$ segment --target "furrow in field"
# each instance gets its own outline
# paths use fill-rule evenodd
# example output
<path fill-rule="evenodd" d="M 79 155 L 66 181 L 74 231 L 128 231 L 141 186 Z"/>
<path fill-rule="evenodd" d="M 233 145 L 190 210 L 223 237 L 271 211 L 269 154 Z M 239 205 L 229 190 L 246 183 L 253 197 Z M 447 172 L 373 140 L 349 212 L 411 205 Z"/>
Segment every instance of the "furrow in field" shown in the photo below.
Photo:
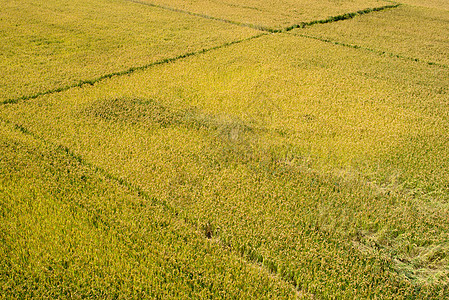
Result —
<path fill-rule="evenodd" d="M 65 296 L 98 297 L 109 297 L 192 298 L 217 297 L 223 293 L 227 296 L 244 297 L 308 298 L 306 294 L 292 291 L 291 287 L 266 272 L 244 262 L 227 250 L 204 240 L 204 236 L 197 233 L 150 197 L 143 197 L 139 191 L 111 177 L 88 164 L 65 148 L 56 146 L 41 139 L 24 127 L 2 122 L 0 126 L 0 148 L 2 148 L 0 164 L 0 214 L 1 224 L 0 265 L 1 295 L 23 298 L 34 297 L 46 297 L 57 298 Z"/>
<path fill-rule="evenodd" d="M 239 26 L 248 27 L 254 29 L 270 32 L 274 32 L 275 30 L 271 28 L 253 24 L 247 23 L 243 23 L 239 22 L 212 16 L 194 12 L 189 11 L 176 8 L 153 3 L 147 1 L 133 0 L 125 0 L 134 3 L 148 6 L 170 11 L 189 15 L 198 17 L 222 22 Z"/>
<path fill-rule="evenodd" d="M 236 21 L 225 19 L 220 18 L 212 16 L 189 11 L 176 8 L 153 3 L 143 0 L 125 0 L 135 3 L 146 5 L 151 7 L 155 7 L 185 14 L 196 16 L 202 18 L 215 20 L 240 26 L 247 27 L 271 33 L 277 33 L 281 32 L 290 31 L 294 29 L 301 28 L 309 27 L 318 24 L 323 24 L 346 20 L 352 19 L 352 18 L 370 13 L 399 7 L 401 4 L 395 4 L 387 5 L 379 7 L 362 9 L 355 12 L 346 12 L 339 15 L 327 17 L 328 18 L 301 22 L 296 24 L 290 25 L 283 28 L 269 27 L 266 26 L 248 23 L 243 23 Z"/>

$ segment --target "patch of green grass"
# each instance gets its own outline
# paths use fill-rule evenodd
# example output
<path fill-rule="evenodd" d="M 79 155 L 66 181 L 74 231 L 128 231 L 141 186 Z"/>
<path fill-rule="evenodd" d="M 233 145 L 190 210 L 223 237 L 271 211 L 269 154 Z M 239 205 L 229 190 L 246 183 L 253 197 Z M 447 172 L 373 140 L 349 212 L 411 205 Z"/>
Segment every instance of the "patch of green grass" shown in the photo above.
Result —
<path fill-rule="evenodd" d="M 116 178 L 121 178 L 178 211 L 208 238 L 217 240 L 227 248 L 275 273 L 301 290 L 319 297 L 364 298 L 380 295 L 386 298 L 415 297 L 437 297 L 448 294 L 448 265 L 446 256 L 448 224 L 447 158 L 448 150 L 447 69 L 404 61 L 285 34 L 267 36 L 167 65 L 162 65 L 125 77 L 100 82 L 93 87 L 78 88 L 14 105 L 4 105 L 0 117 L 25 128 L 40 138 L 62 146 Z"/>

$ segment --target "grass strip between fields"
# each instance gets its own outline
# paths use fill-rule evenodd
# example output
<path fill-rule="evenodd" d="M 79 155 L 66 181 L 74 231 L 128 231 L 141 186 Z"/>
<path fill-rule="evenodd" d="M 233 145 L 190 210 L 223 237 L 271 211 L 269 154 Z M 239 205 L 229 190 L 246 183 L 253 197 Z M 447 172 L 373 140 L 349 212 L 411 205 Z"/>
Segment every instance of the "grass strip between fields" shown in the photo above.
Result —
<path fill-rule="evenodd" d="M 396 8 L 400 6 L 400 3 L 382 6 L 380 7 L 362 9 L 355 12 L 346 13 L 334 16 L 329 17 L 325 19 L 315 20 L 307 22 L 300 22 L 300 23 L 291 25 L 282 29 L 277 29 L 260 25 L 245 23 L 229 20 L 207 15 L 161 5 L 148 2 L 144 2 L 139 0 L 126 0 L 135 3 L 145 5 L 152 7 L 159 8 L 172 11 L 208 19 L 215 20 L 227 23 L 259 30 L 264 31 L 271 33 L 277 33 L 289 31 L 299 28 L 303 28 L 311 26 L 318 24 L 322 24 L 340 21 L 355 18 L 353 17 L 359 16 L 373 12 L 381 11 L 387 9 Z"/>
<path fill-rule="evenodd" d="M 241 258 L 243 262 L 253 265 L 254 267 L 261 268 L 266 272 L 291 286 L 300 298 L 311 296 L 305 291 L 301 289 L 301 285 L 294 279 L 294 275 L 288 273 L 282 274 L 278 273 L 278 267 L 276 263 L 267 259 L 255 249 L 249 248 L 242 245 L 238 250 L 225 243 L 216 236 L 212 237 L 209 233 L 207 225 L 199 224 L 197 220 L 191 217 L 185 212 L 178 210 L 172 205 L 163 200 L 153 197 L 143 190 L 140 186 L 120 177 L 111 174 L 104 169 L 86 160 L 81 156 L 74 152 L 68 147 L 54 143 L 29 130 L 22 125 L 18 124 L 6 119 L 0 118 L 0 121 L 11 126 L 16 130 L 38 141 L 55 148 L 57 151 L 84 166 L 112 181 L 134 192 L 140 197 L 148 201 L 153 205 L 161 205 L 165 211 L 174 217 L 180 219 L 193 229 L 203 236 L 205 240 L 217 243 L 223 248 Z M 108 221 L 101 219 L 99 221 L 106 224 Z"/>
<path fill-rule="evenodd" d="M 282 30 L 277 31 L 277 32 L 281 32 L 290 31 L 294 29 L 301 28 L 303 28 L 311 26 L 318 24 L 323 24 L 352 19 L 358 16 L 364 15 L 372 12 L 376 12 L 388 9 L 396 8 L 400 6 L 402 4 L 391 4 L 393 5 L 388 5 L 375 8 L 369 8 L 357 11 L 358 12 L 347 13 L 335 16 L 330 17 L 326 19 L 319 20 L 307 22 L 301 22 L 301 23 L 290 26 Z"/>
<path fill-rule="evenodd" d="M 5 100 L 0 102 L 0 105 L 7 104 L 15 104 L 19 102 L 39 98 L 37 97 L 61 92 L 66 91 L 73 88 L 80 87 L 87 85 L 93 85 L 96 83 L 113 77 L 126 75 L 131 74 L 137 71 L 145 70 L 153 66 L 174 62 L 178 60 L 193 56 L 202 54 L 211 51 L 224 48 L 229 46 L 254 39 L 258 38 L 267 34 L 268 33 L 262 33 L 251 37 L 230 42 L 220 45 L 209 48 L 196 51 L 190 52 L 176 56 L 171 58 L 167 58 L 150 63 L 145 65 L 139 66 L 131 67 L 125 70 L 115 72 L 102 75 L 96 78 L 91 79 L 81 80 L 77 83 L 64 86 L 33 94 Z"/>
<path fill-rule="evenodd" d="M 239 43 L 255 39 L 270 33 L 278 33 L 287 32 L 299 28 L 303 28 L 319 24 L 323 24 L 351 19 L 355 17 L 373 12 L 399 7 L 402 4 L 395 4 L 374 8 L 369 8 L 355 12 L 335 16 L 320 20 L 316 20 L 308 22 L 302 22 L 283 29 L 276 29 L 250 24 L 246 24 L 205 15 L 168 7 L 140 1 L 138 0 L 126 0 L 131 2 L 149 6 L 187 14 L 200 17 L 251 28 L 267 32 L 256 35 L 251 37 L 230 42 L 202 50 L 190 52 L 173 57 L 160 60 L 141 66 L 131 67 L 125 70 L 110 73 L 91 79 L 81 80 L 77 83 L 68 85 L 29 95 L 4 100 L 0 102 L 0 105 L 5 104 L 14 104 L 23 101 L 35 99 L 41 96 L 66 91 L 72 88 L 81 87 L 87 85 L 93 85 L 98 82 L 117 76 L 121 76 L 130 74 L 136 71 L 144 70 L 154 66 L 172 62 L 189 57 L 202 54 L 211 51 L 224 48 Z M 363 47 L 341 44 L 342 45 L 358 49 Z M 326 42 L 330 42 L 335 44 L 339 43 L 317 38 L 316 39 Z M 426 62 L 430 65 L 446 66 L 431 62 Z M 381 51 L 366 49 L 370 51 L 385 54 Z M 418 59 L 405 58 L 410 60 L 419 61 Z M 404 58 L 391 54 L 390 56 Z M 304 36 L 300 33 L 295 35 Z M 303 37 L 314 38 L 309 36 Z"/>
<path fill-rule="evenodd" d="M 349 44 L 332 40 L 331 39 L 323 38 L 318 37 L 304 34 L 297 33 L 293 33 L 293 35 L 298 36 L 305 38 L 312 39 L 331 44 L 351 48 L 356 49 L 360 49 L 377 54 L 383 56 L 383 55 L 388 56 L 393 58 L 397 58 L 410 61 L 415 62 L 426 64 L 430 66 L 435 66 L 443 68 L 449 68 L 449 66 L 444 64 L 439 63 L 425 60 L 417 58 L 409 57 L 389 52 L 370 48 L 357 45 L 358 44 Z"/>
<path fill-rule="evenodd" d="M 449 68 L 449 65 L 441 64 L 436 62 L 424 60 L 419 58 L 410 57 L 385 51 L 364 47 L 354 44 L 349 44 L 336 41 L 311 35 L 298 33 L 293 33 L 293 35 L 299 36 L 305 38 L 319 41 L 335 45 L 340 46 L 356 49 L 360 49 L 380 55 L 385 55 L 390 57 L 397 58 L 414 62 L 426 64 L 430 66 L 436 66 L 442 68 Z"/>

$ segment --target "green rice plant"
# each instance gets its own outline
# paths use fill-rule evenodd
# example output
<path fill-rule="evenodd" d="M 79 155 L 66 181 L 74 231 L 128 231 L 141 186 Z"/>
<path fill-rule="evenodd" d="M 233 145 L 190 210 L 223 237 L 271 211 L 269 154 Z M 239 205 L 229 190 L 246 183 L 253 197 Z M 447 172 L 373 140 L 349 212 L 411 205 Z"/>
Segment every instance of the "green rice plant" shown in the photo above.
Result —
<path fill-rule="evenodd" d="M 448 296 L 449 269 L 446 252 L 449 228 L 447 199 L 448 157 L 447 69 L 378 55 L 368 51 L 334 45 L 287 34 L 266 36 L 166 65 L 161 65 L 123 77 L 112 78 L 96 84 L 1 107 L 0 117 L 41 140 L 60 146 L 134 191 L 150 195 L 204 235 L 205 240 L 216 241 L 224 248 L 262 266 L 305 293 L 322 298 L 439 298 Z"/>
<path fill-rule="evenodd" d="M 334 16 L 347 14 L 349 12 L 355 12 L 369 8 L 375 8 L 391 5 L 391 2 L 379 0 L 362 0 L 346 1 L 324 0 L 315 1 L 305 0 L 262 1 L 258 0 L 245 1 L 244 4 L 239 1 L 234 0 L 228 1 L 217 1 L 205 0 L 197 1 L 175 0 L 128 0 L 137 3 L 141 3 L 186 13 L 191 14 L 199 15 L 243 25 L 273 31 L 279 30 L 293 25 L 311 21 L 327 19 Z"/>
<path fill-rule="evenodd" d="M 355 18 L 342 23 L 331 23 L 320 26 L 303 29 L 294 32 L 332 42 L 341 43 L 350 46 L 355 46 L 373 50 L 384 54 L 388 54 L 413 60 L 449 66 L 449 42 L 447 38 L 447 33 L 449 30 L 449 26 L 447 22 L 449 18 L 449 10 L 422 8 L 403 5 L 397 8 L 385 11 L 381 13 L 372 13 L 360 18 Z"/>
<path fill-rule="evenodd" d="M 37 96 L 50 90 L 56 92 L 72 86 L 92 83 L 106 74 L 112 75 L 130 72 L 139 67 L 210 48 L 252 36 L 258 33 L 254 30 L 190 16 L 119 0 L 108 1 L 104 0 L 48 1 L 28 0 L 24 1 L 10 0 L 2 4 L 0 15 L 0 66 L 1 70 L 0 87 L 0 102 L 26 97 Z"/>
<path fill-rule="evenodd" d="M 293 298 L 297 293 L 289 285 L 256 266 L 243 261 L 237 256 L 212 241 L 208 241 L 188 224 L 168 211 L 155 199 L 142 196 L 71 156 L 62 149 L 35 139 L 27 130 L 14 130 L 13 126 L 1 122 L 0 128 L 0 294 L 6 298 L 104 298 L 108 299 L 153 298 Z"/>

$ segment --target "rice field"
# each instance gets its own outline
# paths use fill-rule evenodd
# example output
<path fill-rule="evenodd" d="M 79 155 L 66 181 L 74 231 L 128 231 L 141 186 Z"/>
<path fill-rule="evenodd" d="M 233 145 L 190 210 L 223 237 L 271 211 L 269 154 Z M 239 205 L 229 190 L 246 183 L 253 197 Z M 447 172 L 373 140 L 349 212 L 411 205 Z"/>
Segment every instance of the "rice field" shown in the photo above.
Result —
<path fill-rule="evenodd" d="M 402 4 L 397 7 L 351 15 L 361 9 L 391 4 L 365 1 L 263 2 L 168 1 L 158 2 L 84 0 L 70 3 L 10 0 L 5 7 L 18 13 L 5 14 L 1 38 L 9 41 L 0 46 L 10 50 L 8 61 L 23 61 L 25 72 L 45 72 L 38 80 L 28 78 L 29 85 L 14 77 L 3 77 L 0 111 L 0 295 L 6 298 L 93 298 L 392 299 L 443 299 L 449 297 L 449 78 L 447 36 L 447 10 Z M 47 24 L 50 13 L 73 14 L 74 20 L 64 28 L 86 30 L 79 36 L 69 29 L 59 36 L 62 40 L 78 39 L 77 54 L 67 54 L 67 44 L 30 45 L 31 27 Z M 256 19 L 273 28 L 312 21 L 307 27 L 273 33 L 258 27 Z M 23 35 L 12 35 L 8 26 L 21 19 Z M 41 64 L 43 50 L 51 50 L 54 62 Z M 15 42 L 23 52 L 31 49 L 27 60 L 13 52 Z M 49 39 L 61 34 L 50 28 L 39 35 Z M 83 45 L 87 35 L 96 37 L 99 44 Z M 247 6 L 257 7 L 262 17 L 249 13 Z M 81 55 L 96 62 L 85 65 L 76 55 Z M 111 50 L 118 43 L 123 45 L 123 53 Z M 61 69 L 51 67 L 57 61 Z M 97 46 L 107 40 L 105 48 Z"/>
<path fill-rule="evenodd" d="M 341 43 L 351 46 L 369 49 L 375 52 L 423 62 L 449 67 L 449 57 L 448 53 L 449 45 L 448 33 L 449 29 L 449 10 L 433 9 L 403 5 L 395 9 L 386 10 L 380 14 L 375 13 L 367 15 L 362 18 L 356 18 L 343 22 L 329 23 L 296 31 L 301 34 L 332 42 Z M 373 33 L 373 27 L 378 29 Z"/>
<path fill-rule="evenodd" d="M 203 0 L 192 1 L 182 0 L 127 0 L 129 1 L 163 7 L 182 12 L 186 12 L 233 22 L 239 24 L 274 29 L 279 29 L 299 23 L 325 19 L 329 17 L 350 13 L 369 8 L 377 8 L 391 5 L 391 1 L 377 0 L 352 0 L 348 1 L 330 0 L 311 1 L 309 0 L 293 0 L 271 1 L 251 0 L 243 2 L 236 0 L 219 1 Z"/>
<path fill-rule="evenodd" d="M 296 294 L 290 287 L 264 270 L 247 265 L 232 253 L 212 243 L 204 243 L 202 236 L 190 228 L 186 223 L 169 212 L 159 203 L 143 197 L 134 191 L 119 184 L 110 177 L 94 172 L 80 161 L 66 155 L 65 150 L 38 141 L 34 138 L 21 134 L 10 125 L 2 123 L 1 132 L 1 198 L 2 202 L 1 229 L 1 286 L 2 298 L 147 298 L 205 298 L 216 297 L 257 298 L 272 295 L 288 298 Z"/>
<path fill-rule="evenodd" d="M 0 28 L 0 66 L 2 74 L 0 81 L 0 99 L 14 100 L 19 98 L 77 85 L 80 81 L 89 83 L 105 75 L 126 71 L 133 67 L 143 66 L 190 53 L 207 49 L 233 41 L 250 37 L 257 34 L 254 30 L 235 26 L 229 26 L 222 23 L 181 14 L 124 1 L 88 0 L 78 0 L 74 1 L 60 0 L 40 1 L 36 0 L 18 1 L 7 0 L 2 6 Z"/>
<path fill-rule="evenodd" d="M 444 0 L 429 0 L 425 1 L 419 0 L 405 0 L 401 2 L 401 3 L 413 6 L 420 7 L 435 8 L 441 10 L 449 10 L 449 4 Z"/>

